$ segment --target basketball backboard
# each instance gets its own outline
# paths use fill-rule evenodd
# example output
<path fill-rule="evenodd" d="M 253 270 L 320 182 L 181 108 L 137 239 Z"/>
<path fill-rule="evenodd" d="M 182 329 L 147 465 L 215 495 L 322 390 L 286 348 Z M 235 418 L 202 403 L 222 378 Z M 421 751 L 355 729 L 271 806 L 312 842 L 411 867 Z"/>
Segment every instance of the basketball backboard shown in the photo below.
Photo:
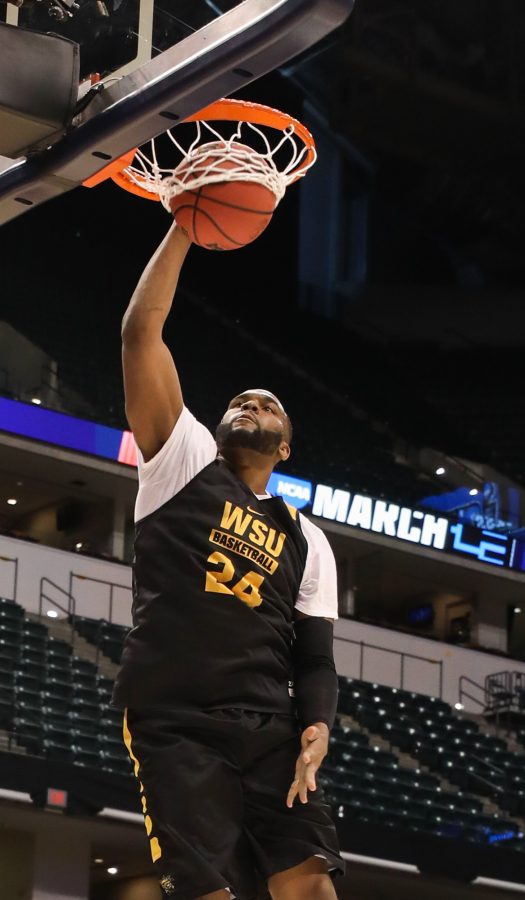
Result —
<path fill-rule="evenodd" d="M 16 161 L 0 157 L 0 225 L 33 207 L 76 187 L 114 159 L 221 97 L 226 97 L 301 53 L 344 22 L 350 13 L 355 0 L 176 0 L 68 0 L 22 0 L 21 7 L 10 3 L 0 8 L 4 22 L 34 31 L 51 32 L 73 40 L 80 45 L 80 79 L 78 108 L 68 131 L 45 150 Z M 98 83 L 89 91 L 91 81 Z"/>

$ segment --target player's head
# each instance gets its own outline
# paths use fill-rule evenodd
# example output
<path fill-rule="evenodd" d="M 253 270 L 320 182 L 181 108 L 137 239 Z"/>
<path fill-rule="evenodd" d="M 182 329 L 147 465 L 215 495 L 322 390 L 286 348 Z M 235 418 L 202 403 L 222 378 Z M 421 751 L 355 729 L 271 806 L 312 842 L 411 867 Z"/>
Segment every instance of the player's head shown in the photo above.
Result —
<path fill-rule="evenodd" d="M 238 394 L 231 400 L 223 417 L 216 430 L 217 444 L 222 455 L 227 459 L 230 452 L 244 449 L 256 451 L 264 456 L 271 457 L 274 464 L 289 457 L 292 434 L 291 421 L 279 399 L 272 393 L 264 389 L 250 389 Z"/>

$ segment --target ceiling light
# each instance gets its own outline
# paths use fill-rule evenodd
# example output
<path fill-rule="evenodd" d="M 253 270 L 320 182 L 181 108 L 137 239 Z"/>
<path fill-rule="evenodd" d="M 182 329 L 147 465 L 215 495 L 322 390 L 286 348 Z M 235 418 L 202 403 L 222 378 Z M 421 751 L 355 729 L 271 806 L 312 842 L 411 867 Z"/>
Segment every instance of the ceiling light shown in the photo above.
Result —
<path fill-rule="evenodd" d="M 437 475 L 444 475 L 446 470 L 445 469 L 443 466 L 439 466 L 441 467 L 436 468 L 435 473 Z"/>
<path fill-rule="evenodd" d="M 16 505 L 18 501 L 17 500 L 16 498 L 9 498 L 7 501 L 8 505 L 12 505 L 12 506 Z"/>
<path fill-rule="evenodd" d="M 41 399 L 37 397 L 33 397 L 32 399 L 31 397 L 31 402 L 36 405 L 41 405 Z"/>
<path fill-rule="evenodd" d="M 75 547 L 77 550 L 82 548 L 83 547 L 83 543 L 81 542 L 77 542 L 75 545 Z"/>
<path fill-rule="evenodd" d="M 464 705 L 462 703 L 458 702 L 454 704 L 455 709 L 460 710 L 464 709 Z"/>
<path fill-rule="evenodd" d="M 118 868 L 113 866 L 114 867 L 108 867 L 107 869 L 107 873 L 111 875 L 116 875 L 118 872 Z"/>
<path fill-rule="evenodd" d="M 95 864 L 102 864 L 104 862 L 103 858 L 95 858 L 94 861 Z"/>
<path fill-rule="evenodd" d="M 522 611 L 520 607 L 515 607 L 514 609 L 514 613 L 518 614 Z"/>
<path fill-rule="evenodd" d="M 57 611 L 53 610 L 48 610 L 47 612 L 47 616 L 51 618 L 57 618 L 58 616 L 58 615 Z"/>
<path fill-rule="evenodd" d="M 479 492 L 477 488 L 474 488 L 470 489 L 469 493 L 471 496 L 475 496 L 478 495 Z"/>

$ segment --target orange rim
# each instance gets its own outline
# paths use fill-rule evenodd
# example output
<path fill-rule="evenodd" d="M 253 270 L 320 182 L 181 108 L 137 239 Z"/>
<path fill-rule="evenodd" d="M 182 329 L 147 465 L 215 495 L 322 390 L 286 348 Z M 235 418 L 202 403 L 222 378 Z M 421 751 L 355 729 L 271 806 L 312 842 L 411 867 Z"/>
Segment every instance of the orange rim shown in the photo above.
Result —
<path fill-rule="evenodd" d="M 131 164 L 132 160 L 125 164 L 124 168 L 109 174 L 109 177 L 120 187 L 135 194 L 141 198 L 160 202 L 160 196 L 156 193 L 145 188 L 131 179 L 126 171 L 127 166 Z M 135 173 L 135 178 L 141 180 L 141 174 Z M 147 184 L 147 179 L 144 177 L 143 181 Z M 132 153 L 135 154 L 136 150 Z"/>
<path fill-rule="evenodd" d="M 83 186 L 91 188 L 96 186 L 105 180 L 117 174 L 132 163 L 136 152 L 137 148 L 133 148 L 123 155 L 110 163 L 85 181 L 83 182 Z"/>
<path fill-rule="evenodd" d="M 315 146 L 312 134 L 300 121 L 283 112 L 261 104 L 231 99 L 220 99 L 188 117 L 180 122 L 205 121 L 239 121 L 266 126 L 279 130 L 292 126 L 293 132 L 305 144 L 307 151 L 304 158 L 298 166 L 289 183 L 294 183 L 315 159 Z M 82 183 L 87 187 L 94 187 L 110 177 L 120 187 L 145 199 L 160 201 L 159 196 L 131 180 L 125 169 L 132 164 L 137 148 L 133 148 Z M 134 176 L 140 180 L 140 175 Z"/>

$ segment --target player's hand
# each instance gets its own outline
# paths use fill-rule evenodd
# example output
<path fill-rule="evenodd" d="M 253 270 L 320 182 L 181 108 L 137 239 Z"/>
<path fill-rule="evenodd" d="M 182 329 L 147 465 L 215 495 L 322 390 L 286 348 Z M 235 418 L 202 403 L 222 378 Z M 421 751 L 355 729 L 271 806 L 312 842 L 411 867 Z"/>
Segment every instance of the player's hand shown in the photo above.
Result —
<path fill-rule="evenodd" d="M 302 803 L 307 803 L 307 790 L 316 790 L 316 773 L 328 751 L 329 735 L 329 729 L 325 723 L 318 723 L 307 727 L 301 735 L 301 751 L 296 764 L 295 777 L 290 787 L 287 797 L 286 805 L 291 808 L 297 794 Z"/>

